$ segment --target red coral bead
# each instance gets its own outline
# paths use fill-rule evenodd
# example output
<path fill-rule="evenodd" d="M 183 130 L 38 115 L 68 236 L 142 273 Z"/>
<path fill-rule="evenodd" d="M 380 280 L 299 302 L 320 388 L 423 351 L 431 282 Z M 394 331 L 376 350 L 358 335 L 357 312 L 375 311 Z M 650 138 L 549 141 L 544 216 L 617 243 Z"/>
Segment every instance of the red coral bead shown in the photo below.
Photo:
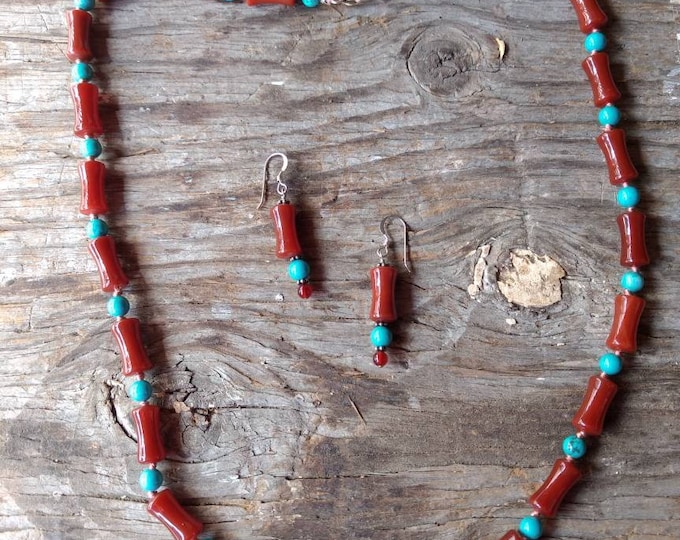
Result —
<path fill-rule="evenodd" d="M 122 368 L 123 375 L 128 376 L 136 374 L 140 374 L 153 367 L 143 346 L 140 321 L 136 318 L 124 318 L 115 322 L 112 326 L 112 332 L 117 343 L 121 354 Z"/>
<path fill-rule="evenodd" d="M 276 238 L 276 257 L 287 259 L 302 255 L 302 250 L 297 235 L 295 219 L 295 208 L 292 204 L 286 203 L 280 203 L 273 207 L 269 213 L 274 223 Z"/>
<path fill-rule="evenodd" d="M 161 438 L 160 429 L 160 408 L 154 405 L 146 404 L 138 408 L 134 409 L 131 413 L 136 427 L 138 439 L 138 459 L 139 463 L 148 464 L 156 463 L 163 460 L 166 456 L 166 452 Z"/>
<path fill-rule="evenodd" d="M 572 424 L 578 432 L 581 432 L 588 436 L 597 436 L 601 435 L 603 428 L 605 415 L 619 387 L 615 383 L 605 376 L 592 376 L 589 381 L 585 396 L 579 409 L 572 420 Z"/>
<path fill-rule="evenodd" d="M 376 351 L 374 355 L 373 356 L 373 363 L 378 367 L 383 367 L 387 364 L 389 359 L 387 353 L 384 351 Z"/>
<path fill-rule="evenodd" d="M 174 540 L 196 540 L 203 529 L 203 524 L 188 513 L 180 504 L 169 489 L 165 489 L 155 494 L 151 499 L 147 507 L 148 512 L 159 520 L 172 533 Z"/>
<path fill-rule="evenodd" d="M 641 267 L 649 264 L 650 259 L 647 251 L 645 237 L 645 224 L 646 218 L 645 214 L 637 210 L 630 210 L 616 217 L 620 233 L 621 245 L 620 264 L 625 267 Z"/>
<path fill-rule="evenodd" d="M 66 54 L 67 58 L 72 62 L 80 61 L 85 62 L 92 60 L 93 56 L 89 42 L 90 30 L 92 23 L 92 17 L 90 13 L 84 10 L 74 9 L 66 12 L 68 32 L 68 42 Z"/>
<path fill-rule="evenodd" d="M 581 64 L 588 77 L 592 88 L 594 102 L 596 107 L 603 107 L 608 104 L 612 104 L 621 99 L 621 94 L 616 85 L 611 73 L 608 54 L 603 52 L 596 52 L 587 57 Z"/>
<path fill-rule="evenodd" d="M 94 138 L 101 136 L 103 133 L 103 127 L 99 113 L 99 91 L 96 85 L 86 82 L 82 82 L 77 84 L 72 85 L 70 89 L 74 107 L 75 120 L 74 121 L 74 134 L 78 137 L 83 138 L 87 137 Z"/>
<path fill-rule="evenodd" d="M 104 214 L 108 212 L 108 207 L 105 195 L 105 182 L 106 168 L 103 162 L 93 160 L 87 160 L 79 162 L 78 167 L 79 176 L 81 181 L 81 196 L 80 213 L 87 215 L 93 215 Z"/>
<path fill-rule="evenodd" d="M 299 297 L 303 299 L 307 299 L 311 297 L 313 292 L 313 290 L 312 286 L 308 283 L 303 283 L 299 285 L 298 289 L 298 293 Z"/>
<path fill-rule="evenodd" d="M 529 499 L 529 503 L 542 515 L 551 518 L 556 516 L 559 505 L 570 489 L 579 481 L 582 476 L 581 472 L 572 460 L 561 458 L 556 461 L 548 477 L 542 485 Z"/>
<path fill-rule="evenodd" d="M 102 291 L 112 293 L 125 287 L 130 282 L 121 267 L 117 256 L 114 239 L 109 236 L 102 236 L 90 242 L 88 246 L 88 249 L 98 268 L 101 284 Z"/>
<path fill-rule="evenodd" d="M 515 530 L 511 530 L 506 533 L 500 540 L 526 540 L 525 537 Z"/>
<path fill-rule="evenodd" d="M 570 0 L 576 12 L 580 29 L 584 33 L 590 33 L 605 26 L 608 19 L 606 14 L 601 8 L 596 0 Z"/>
<path fill-rule="evenodd" d="M 383 265 L 372 268 L 370 272 L 372 294 L 372 298 L 369 317 L 375 322 L 380 323 L 388 323 L 397 320 L 395 293 L 397 270 L 392 266 Z"/>
<path fill-rule="evenodd" d="M 639 322 L 645 306 L 645 300 L 638 296 L 630 294 L 621 294 L 616 296 L 612 325 L 610 333 L 606 341 L 607 347 L 615 351 L 632 354 L 636 352 L 637 348 L 637 337 Z"/>
<path fill-rule="evenodd" d="M 625 131 L 619 128 L 605 130 L 599 135 L 596 140 L 606 159 L 609 173 L 610 181 L 611 185 L 619 185 L 627 183 L 637 178 L 638 174 L 629 154 L 626 142 Z"/>

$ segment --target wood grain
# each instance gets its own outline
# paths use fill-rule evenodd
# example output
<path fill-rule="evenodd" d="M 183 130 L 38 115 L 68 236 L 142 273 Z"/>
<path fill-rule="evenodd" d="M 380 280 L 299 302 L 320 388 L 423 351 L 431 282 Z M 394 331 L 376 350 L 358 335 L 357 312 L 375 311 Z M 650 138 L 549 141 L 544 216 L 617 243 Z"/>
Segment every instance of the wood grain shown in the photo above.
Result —
<path fill-rule="evenodd" d="M 110 225 L 132 283 L 127 294 L 144 326 L 170 459 L 161 465 L 168 484 L 219 539 L 497 539 L 531 510 L 524 502 L 549 472 L 604 345 L 620 276 L 614 195 L 595 137 L 598 131 L 589 87 L 579 64 L 584 54 L 573 10 L 566 0 L 433 1 L 371 0 L 361 7 L 318 10 L 262 8 L 204 0 L 119 0 L 98 6 L 95 27 L 96 79 L 101 88 Z M 0 539 L 167 538 L 167 533 L 145 510 L 125 387 L 83 230 L 69 96 L 63 13 L 70 2 L 0 2 L 2 121 L 0 176 L 0 350 Z M 607 34 L 633 156 L 639 167 L 653 264 L 647 273 L 647 303 L 638 355 L 628 360 L 604 435 L 591 448 L 583 465 L 587 475 L 547 527 L 546 538 L 655 540 L 680 538 L 677 307 L 680 302 L 677 165 L 679 79 L 677 5 L 661 0 L 603 1 L 612 18 Z M 392 363 L 380 370 L 371 365 L 368 270 L 376 263 L 380 219 L 394 212 L 409 222 L 413 274 L 400 273 Z M 311 301 L 299 301 L 274 248 L 268 212 L 256 210 L 262 163 L 271 152 L 287 151 L 293 169 L 287 177 L 316 291 Z M 565 270 L 560 301 L 541 310 L 515 307 L 498 290 L 497 277 L 515 248 L 549 256 Z M 478 292 L 469 296 L 478 264 Z M 501 60 L 497 38 L 507 47 Z"/>

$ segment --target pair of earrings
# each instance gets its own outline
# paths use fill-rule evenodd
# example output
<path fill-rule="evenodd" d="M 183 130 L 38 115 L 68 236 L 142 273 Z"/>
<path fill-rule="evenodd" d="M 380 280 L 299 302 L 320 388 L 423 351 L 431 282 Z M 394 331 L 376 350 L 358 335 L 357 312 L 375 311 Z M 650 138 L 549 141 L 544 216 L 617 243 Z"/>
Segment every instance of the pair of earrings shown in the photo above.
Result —
<path fill-rule="evenodd" d="M 379 229 L 382 236 L 382 245 L 377 249 L 378 265 L 369 270 L 372 296 L 369 317 L 376 324 L 369 337 L 374 347 L 373 363 L 379 367 L 384 367 L 389 361 L 386 349 L 392 342 L 393 334 L 388 325 L 398 319 L 395 294 L 398 273 L 396 268 L 388 263 L 389 254 L 392 243 L 388 230 L 389 222 L 397 221 L 401 224 L 403 231 L 403 265 L 410 274 L 408 235 L 408 224 L 398 215 L 389 215 L 381 221 Z M 281 157 L 282 165 L 276 177 L 276 190 L 281 200 L 269 211 L 274 225 L 276 240 L 276 257 L 289 260 L 288 274 L 298 285 L 298 295 L 305 299 L 311 296 L 313 289 L 309 282 L 310 272 L 309 264 L 302 258 L 303 252 L 298 238 L 295 219 L 296 213 L 295 207 L 287 200 L 288 185 L 282 180 L 282 175 L 288 167 L 288 157 L 283 153 L 278 152 L 269 156 L 265 162 L 261 197 L 257 210 L 261 209 L 266 200 L 269 180 L 269 167 L 272 160 Z"/>

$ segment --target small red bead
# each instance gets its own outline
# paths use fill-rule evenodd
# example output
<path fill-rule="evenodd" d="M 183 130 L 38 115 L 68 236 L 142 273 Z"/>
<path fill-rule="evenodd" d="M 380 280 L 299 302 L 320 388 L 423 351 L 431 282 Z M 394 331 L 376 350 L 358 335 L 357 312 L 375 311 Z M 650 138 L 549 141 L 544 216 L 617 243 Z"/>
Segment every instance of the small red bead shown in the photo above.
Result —
<path fill-rule="evenodd" d="M 511 530 L 506 533 L 501 539 L 502 540 L 525 540 L 525 537 L 518 532 L 519 531 Z"/>
<path fill-rule="evenodd" d="M 384 351 L 376 351 L 373 357 L 373 363 L 378 367 L 384 367 L 388 362 L 388 356 L 386 352 Z"/>
<path fill-rule="evenodd" d="M 313 292 L 313 290 L 312 286 L 308 283 L 303 283 L 299 285 L 298 290 L 298 294 L 300 298 L 306 299 L 310 298 Z"/>

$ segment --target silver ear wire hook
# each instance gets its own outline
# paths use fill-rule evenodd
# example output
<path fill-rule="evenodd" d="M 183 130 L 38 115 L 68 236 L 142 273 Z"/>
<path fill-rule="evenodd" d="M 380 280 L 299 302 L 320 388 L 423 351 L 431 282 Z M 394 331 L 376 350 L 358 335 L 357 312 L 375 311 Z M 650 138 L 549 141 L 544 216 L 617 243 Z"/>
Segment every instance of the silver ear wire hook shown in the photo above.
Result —
<path fill-rule="evenodd" d="M 378 248 L 377 253 L 381 265 L 387 264 L 385 260 L 389 252 L 389 249 L 392 243 L 387 228 L 388 223 L 393 220 L 398 221 L 402 224 L 403 230 L 403 265 L 410 274 L 411 272 L 408 239 L 408 226 L 404 220 L 399 215 L 389 215 L 382 220 L 379 228 L 380 232 L 383 236 L 383 244 Z"/>
<path fill-rule="evenodd" d="M 276 190 L 280 198 L 281 203 L 286 203 L 286 195 L 288 188 L 287 184 L 281 179 L 281 175 L 288 168 L 288 157 L 283 153 L 278 152 L 270 155 L 265 162 L 264 166 L 263 179 L 261 198 L 257 207 L 258 211 L 263 205 L 266 199 L 267 191 L 267 186 L 269 179 L 269 165 L 273 158 L 280 157 L 283 161 L 282 166 L 276 177 L 277 186 Z"/>

